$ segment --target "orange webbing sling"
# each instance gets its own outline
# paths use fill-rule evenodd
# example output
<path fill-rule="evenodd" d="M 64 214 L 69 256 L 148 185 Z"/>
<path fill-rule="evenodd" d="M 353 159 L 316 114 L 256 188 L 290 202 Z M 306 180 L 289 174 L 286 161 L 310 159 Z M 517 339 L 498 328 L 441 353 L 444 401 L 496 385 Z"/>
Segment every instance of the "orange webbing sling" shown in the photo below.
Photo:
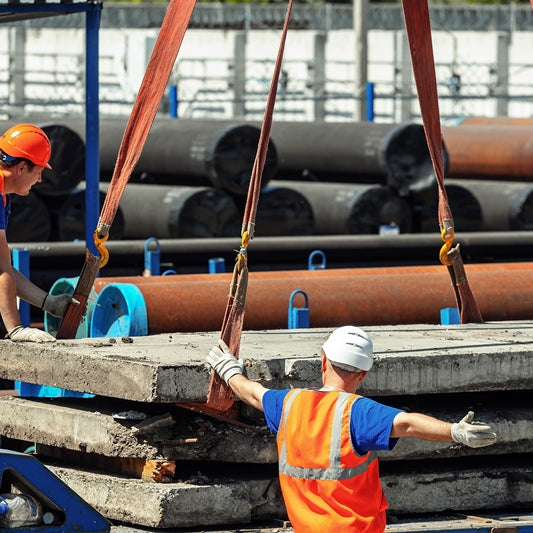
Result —
<path fill-rule="evenodd" d="M 424 128 L 427 141 L 438 185 L 438 216 L 442 239 L 444 243 L 440 251 L 439 258 L 442 264 L 446 265 L 452 281 L 462 323 L 483 321 L 477 304 L 468 283 L 458 245 L 451 249 L 455 232 L 453 219 L 444 185 L 444 168 L 440 119 L 434 60 L 431 36 L 431 27 L 427 0 L 402 0 L 404 15 L 411 55 L 413 69 Z"/>
<path fill-rule="evenodd" d="M 258 202 L 261 189 L 261 181 L 267 154 L 273 114 L 286 39 L 292 7 L 292 0 L 289 1 L 279 48 L 263 120 L 258 147 L 252 170 L 243 220 L 241 245 L 234 268 L 230 287 L 230 291 L 226 307 L 221 330 L 221 338 L 228 346 L 234 355 L 238 358 L 245 311 L 245 302 L 248 280 L 247 249 L 249 242 L 254 238 L 255 222 Z M 226 384 L 217 374 L 213 372 L 211 378 L 206 404 L 186 403 L 178 404 L 192 410 L 208 413 L 212 411 L 221 413 L 231 408 L 234 402 L 234 394 Z"/>
<path fill-rule="evenodd" d="M 84 314 L 88 296 L 99 269 L 107 263 L 109 254 L 103 243 L 108 239 L 111 225 L 117 212 L 122 195 L 132 172 L 138 161 L 156 114 L 190 19 L 196 0 L 170 0 L 160 30 L 123 136 L 113 174 L 101 211 L 99 220 L 94 235 L 94 242 L 101 257 L 96 257 L 87 249 L 85 262 L 73 295 L 80 301 L 80 305 L 70 305 L 58 329 L 57 339 L 73 338 Z"/>

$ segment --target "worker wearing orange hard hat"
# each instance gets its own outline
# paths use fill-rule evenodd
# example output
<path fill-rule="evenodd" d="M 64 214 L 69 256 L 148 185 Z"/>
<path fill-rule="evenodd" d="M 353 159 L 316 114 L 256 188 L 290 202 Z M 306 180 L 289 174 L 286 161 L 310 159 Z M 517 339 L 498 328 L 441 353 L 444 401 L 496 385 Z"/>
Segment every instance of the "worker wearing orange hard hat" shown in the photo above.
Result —
<path fill-rule="evenodd" d="M 381 486 L 376 450 L 392 450 L 400 437 L 417 437 L 424 440 L 457 442 L 472 447 L 486 446 L 495 442 L 496 435 L 488 425 L 472 424 L 473 412 L 469 412 L 460 422 L 450 423 L 419 413 L 412 413 L 393 408 L 357 394 L 357 388 L 373 365 L 373 343 L 366 332 L 356 326 L 343 326 L 334 330 L 324 343 L 320 351 L 323 386 L 319 389 L 269 390 L 258 382 L 249 380 L 244 374 L 244 362 L 236 359 L 222 340 L 208 353 L 207 362 L 228 385 L 242 401 L 263 411 L 269 428 L 277 434 L 280 485 L 291 524 L 296 533 L 323 533 L 329 531 L 364 533 L 382 533 L 386 526 L 387 502 Z"/>
<path fill-rule="evenodd" d="M 8 129 L 0 138 L 0 312 L 6 332 L 6 337 L 13 341 L 44 342 L 52 342 L 56 340 L 53 336 L 43 330 L 22 326 L 17 304 L 17 296 L 57 317 L 64 317 L 68 304 L 76 302 L 69 294 L 51 295 L 39 288 L 12 266 L 11 255 L 6 235 L 6 231 L 11 208 L 10 194 L 27 196 L 32 186 L 41 181 L 41 174 L 45 168 L 50 169 L 51 145 L 47 136 L 41 128 L 31 124 L 18 124 Z"/>

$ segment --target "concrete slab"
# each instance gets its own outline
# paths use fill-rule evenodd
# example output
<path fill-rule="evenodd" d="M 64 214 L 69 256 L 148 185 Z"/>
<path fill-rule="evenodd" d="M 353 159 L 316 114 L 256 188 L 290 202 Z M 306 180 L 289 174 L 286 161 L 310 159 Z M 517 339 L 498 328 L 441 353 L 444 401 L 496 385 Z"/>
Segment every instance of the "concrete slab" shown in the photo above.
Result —
<path fill-rule="evenodd" d="M 204 361 L 209 349 L 218 339 L 218 332 L 180 333 L 121 339 L 82 339 L 39 345 L 0 341 L 2 363 L 0 378 L 13 379 L 122 399 L 146 402 L 205 402 L 209 381 L 209 373 Z M 361 392 L 370 395 L 406 395 L 476 391 L 531 389 L 533 384 L 533 322 L 515 321 L 451 326 L 425 325 L 366 327 L 374 341 L 377 361 L 374 369 L 365 381 Z M 241 356 L 248 361 L 248 374 L 253 379 L 260 379 L 267 387 L 317 386 L 320 372 L 318 350 L 333 328 L 326 329 L 251 331 L 242 333 Z"/>
<path fill-rule="evenodd" d="M 153 484 L 125 478 L 49 465 L 50 469 L 64 482 L 98 511 L 110 519 L 123 523 L 156 528 L 176 528 L 206 526 L 242 523 L 251 525 L 255 521 L 286 518 L 277 478 L 267 479 L 249 479 L 245 482 L 235 479 L 202 479 L 166 484 Z M 482 471 L 463 469 L 448 465 L 449 469 L 413 472 L 407 477 L 404 472 L 382 472 L 382 482 L 389 505 L 391 514 L 438 513 L 452 510 L 456 513 L 475 510 L 519 507 L 523 509 L 530 509 L 533 502 L 533 486 L 530 481 L 533 471 L 532 467 L 523 465 L 492 467 L 485 465 Z M 137 504 L 131 505 L 132 500 Z"/>
<path fill-rule="evenodd" d="M 67 400 L 32 400 L 13 397 L 0 397 L 0 436 L 71 450 L 102 455 L 110 457 L 177 460 L 184 461 L 207 461 L 242 462 L 244 456 L 254 463 L 277 463 L 277 452 L 274 437 L 266 427 L 258 427 L 255 431 L 225 423 L 178 408 L 154 410 L 154 405 L 143 404 L 132 412 L 131 406 L 107 399 Z M 143 425 L 147 426 L 152 429 L 142 430 Z"/>
<path fill-rule="evenodd" d="M 128 416 L 127 405 L 107 399 L 75 400 L 30 400 L 13 397 L 2 397 L 0 401 L 0 434 L 6 437 L 79 452 L 98 454 L 110 457 L 177 460 L 184 461 L 220 461 L 226 463 L 272 464 L 277 462 L 275 436 L 264 426 L 254 426 L 254 430 L 236 426 L 169 406 L 140 405 L 141 411 L 134 411 L 133 416 L 147 416 L 145 420 L 124 418 L 124 411 Z M 529 452 L 533 438 L 533 411 L 527 407 L 521 407 L 514 402 L 505 403 L 484 398 L 482 406 L 470 403 L 462 411 L 448 401 L 436 411 L 423 401 L 410 401 L 410 409 L 429 413 L 450 421 L 459 421 L 469 408 L 475 409 L 476 419 L 491 425 L 498 434 L 498 442 L 489 448 L 472 448 L 446 443 L 424 441 L 417 439 L 401 439 L 393 451 L 380 453 L 380 459 L 384 461 L 398 461 L 488 455 L 495 456 Z M 149 424 L 156 426 L 150 431 L 139 431 L 140 424 Z"/>

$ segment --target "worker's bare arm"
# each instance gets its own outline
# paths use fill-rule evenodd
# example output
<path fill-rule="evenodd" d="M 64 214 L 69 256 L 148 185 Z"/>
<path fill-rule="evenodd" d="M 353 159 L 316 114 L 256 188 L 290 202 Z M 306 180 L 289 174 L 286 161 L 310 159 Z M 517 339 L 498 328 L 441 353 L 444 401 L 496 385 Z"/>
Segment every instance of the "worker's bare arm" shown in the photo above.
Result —
<path fill-rule="evenodd" d="M 394 419 L 391 434 L 391 438 L 406 437 L 415 437 L 426 440 L 437 441 L 452 441 L 451 430 L 452 424 L 420 413 L 416 413 L 400 412 Z"/>
<path fill-rule="evenodd" d="M 268 390 L 264 386 L 257 382 L 250 380 L 241 374 L 237 374 L 229 379 L 229 385 L 236 395 L 239 398 L 246 403 L 262 411 L 263 410 L 262 403 L 263 394 Z"/>

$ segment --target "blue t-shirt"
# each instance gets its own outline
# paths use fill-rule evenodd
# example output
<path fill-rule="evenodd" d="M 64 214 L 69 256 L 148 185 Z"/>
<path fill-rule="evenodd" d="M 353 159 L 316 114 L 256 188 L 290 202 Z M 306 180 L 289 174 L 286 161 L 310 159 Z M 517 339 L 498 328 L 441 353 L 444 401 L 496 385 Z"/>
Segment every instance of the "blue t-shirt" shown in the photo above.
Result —
<path fill-rule="evenodd" d="M 6 206 L 4 206 L 4 197 L 0 192 L 0 230 L 2 229 L 6 230 L 7 228 L 10 211 L 10 195 L 6 195 Z"/>
<path fill-rule="evenodd" d="M 381 404 L 368 398 L 362 397 L 353 402 L 350 426 L 352 442 L 357 453 L 361 455 L 369 451 L 378 450 L 392 450 L 398 441 L 398 438 L 390 438 L 394 418 L 402 410 Z M 271 389 L 264 393 L 262 402 L 265 418 L 268 426 L 273 432 L 277 433 L 281 419 L 284 399 L 290 390 L 275 390 Z"/>

